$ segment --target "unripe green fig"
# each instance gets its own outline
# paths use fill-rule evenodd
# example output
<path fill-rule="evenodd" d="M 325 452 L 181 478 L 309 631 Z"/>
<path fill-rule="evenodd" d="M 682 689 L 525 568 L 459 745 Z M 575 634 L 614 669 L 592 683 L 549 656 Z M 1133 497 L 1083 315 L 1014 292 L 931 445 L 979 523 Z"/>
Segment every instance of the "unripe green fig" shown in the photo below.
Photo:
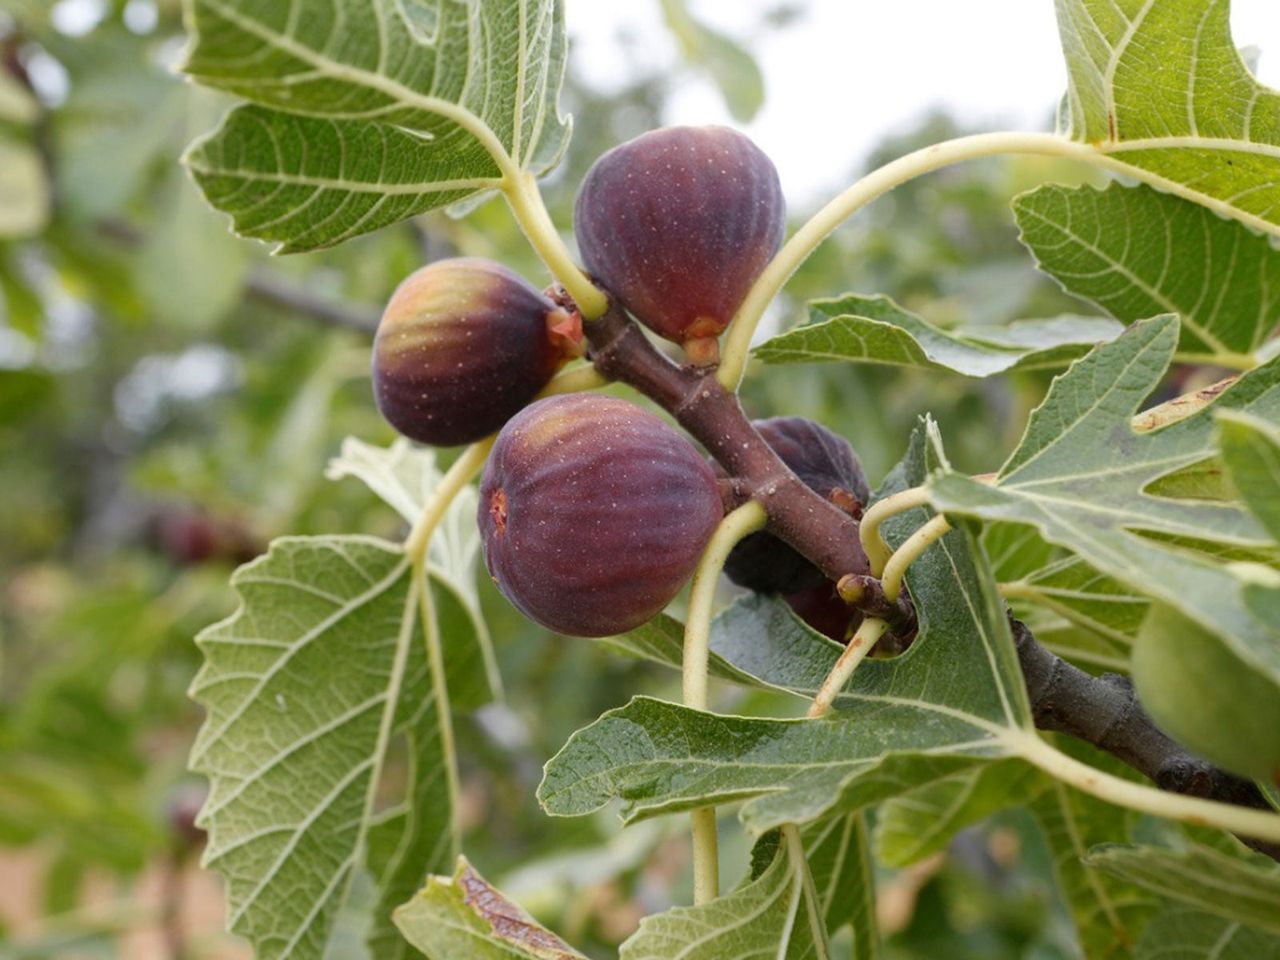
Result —
<path fill-rule="evenodd" d="M 444 446 L 473 442 L 496 431 L 541 391 L 581 340 L 574 318 L 516 274 L 498 263 L 478 258 L 454 258 L 435 262 L 414 272 L 394 292 L 379 324 L 373 350 L 373 378 L 376 402 L 385 419 L 403 435 L 423 443 Z"/>
<path fill-rule="evenodd" d="M 504 595 L 529 618 L 558 633 L 579 636 L 604 636 L 632 630 L 655 616 L 671 601 L 691 575 L 706 544 L 722 516 L 722 503 L 713 471 L 685 438 L 654 416 L 619 398 L 581 394 L 550 397 L 536 402 L 514 417 L 500 432 L 482 477 L 478 515 L 488 570 Z"/>
<path fill-rule="evenodd" d="M 870 497 L 870 491 L 856 454 L 846 440 L 820 424 L 801 417 L 780 417 L 752 422 L 765 441 L 806 486 L 845 509 L 858 514 Z M 736 584 L 757 592 L 791 594 L 829 583 L 825 575 L 793 548 L 765 530 L 746 537 L 734 547 L 725 565 L 725 573 Z"/>
<path fill-rule="evenodd" d="M 753 283 L 781 245 L 785 223 L 785 204 L 776 170 L 768 157 L 745 136 L 722 126 L 664 128 L 646 133 L 603 154 L 590 169 L 577 196 L 574 217 L 576 235 L 585 265 L 599 283 L 646 327 L 683 346 L 692 363 L 708 366 L 718 359 L 717 337 L 725 329 Z"/>
<path fill-rule="evenodd" d="M 1245 663 L 1214 634 L 1167 605 L 1154 604 L 1144 621 L 1133 646 L 1131 667 L 1135 688 L 1142 705 L 1163 731 L 1194 753 L 1232 773 L 1252 779 L 1280 782 L 1280 688 L 1258 668 Z"/>

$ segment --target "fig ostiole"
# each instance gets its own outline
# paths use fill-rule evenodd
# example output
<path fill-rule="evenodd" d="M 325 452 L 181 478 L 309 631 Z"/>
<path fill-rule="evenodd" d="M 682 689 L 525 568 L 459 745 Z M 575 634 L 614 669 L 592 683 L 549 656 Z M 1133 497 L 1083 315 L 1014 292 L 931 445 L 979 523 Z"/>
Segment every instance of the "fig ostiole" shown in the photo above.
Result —
<path fill-rule="evenodd" d="M 496 431 L 543 389 L 566 359 L 580 352 L 581 334 L 576 319 L 515 273 L 495 262 L 476 258 L 454 258 L 435 262 L 414 272 L 397 289 L 387 305 L 376 334 L 373 355 L 373 377 L 376 402 L 385 419 L 403 435 L 426 444 L 445 446 L 474 442 Z"/>
<path fill-rule="evenodd" d="M 640 322 L 663 337 L 682 345 L 691 363 L 705 367 L 718 361 L 718 337 L 729 323 L 753 283 L 781 246 L 785 224 L 785 204 L 776 169 L 766 155 L 746 137 L 726 127 L 670 127 L 646 133 L 603 154 L 588 172 L 577 197 L 574 215 L 575 231 L 584 262 L 596 280 Z"/>
<path fill-rule="evenodd" d="M 753 421 L 753 425 L 771 448 L 802 482 L 823 497 L 856 514 L 870 498 L 870 491 L 859 461 L 851 446 L 846 440 L 820 424 L 802 417 L 779 417 Z M 761 593 L 793 594 L 831 584 L 822 572 L 794 549 L 766 530 L 750 534 L 735 546 L 725 564 L 725 574 L 736 584 Z"/>
<path fill-rule="evenodd" d="M 689 579 L 723 512 L 715 475 L 690 442 L 657 417 L 625 401 L 590 393 L 550 397 L 531 404 L 508 422 L 498 436 L 482 477 L 478 514 L 487 568 L 503 594 L 530 619 L 561 634 L 580 636 L 604 636 L 633 630 L 659 613 Z"/>

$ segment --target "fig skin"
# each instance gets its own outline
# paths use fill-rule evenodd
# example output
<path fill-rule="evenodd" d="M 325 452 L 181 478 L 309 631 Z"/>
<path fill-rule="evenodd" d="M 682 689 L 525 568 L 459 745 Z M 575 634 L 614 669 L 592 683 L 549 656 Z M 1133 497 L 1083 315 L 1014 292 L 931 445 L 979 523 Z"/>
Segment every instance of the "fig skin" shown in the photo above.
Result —
<path fill-rule="evenodd" d="M 840 643 L 846 643 L 850 634 L 861 623 L 862 617 L 860 612 L 849 607 L 838 593 L 834 584 L 824 580 L 822 584 L 784 595 L 783 599 L 797 616 L 812 629 Z"/>
<path fill-rule="evenodd" d="M 648 132 L 603 154 L 594 164 L 582 184 L 575 204 L 574 223 L 581 254 L 588 270 L 637 320 L 661 336 L 682 345 L 693 363 L 707 366 L 718 360 L 718 335 L 726 328 L 751 286 L 781 245 L 785 226 L 785 204 L 776 170 L 767 156 L 744 135 L 722 126 L 664 128 Z"/>
<path fill-rule="evenodd" d="M 856 454 L 846 440 L 820 424 L 802 417 L 779 417 L 753 421 L 753 425 L 782 461 L 811 489 L 857 515 L 870 498 L 870 491 Z M 732 582 L 757 592 L 791 594 L 830 583 L 821 571 L 790 546 L 765 530 L 748 535 L 733 548 L 725 565 L 725 572 Z"/>
<path fill-rule="evenodd" d="M 397 289 L 387 305 L 375 337 L 372 366 L 375 397 L 381 414 L 401 434 L 425 444 L 448 446 L 473 442 L 493 433 L 541 391 L 572 351 L 572 334 L 561 334 L 571 317 L 521 277 L 498 263 L 478 258 L 455 258 L 438 261 L 413 272 Z"/>
<path fill-rule="evenodd" d="M 560 634 L 593 637 L 628 632 L 653 618 L 672 600 L 690 576 L 724 512 L 713 471 L 687 440 L 658 418 L 621 399 L 588 394 L 554 396 L 536 402 L 514 417 L 500 432 L 481 480 L 478 516 L 488 570 L 504 595 L 530 619 Z"/>
<path fill-rule="evenodd" d="M 1135 639 L 1130 663 L 1137 698 L 1159 727 L 1177 742 L 1217 766 L 1244 778 L 1280 783 L 1280 689 L 1255 668 L 1241 661 L 1217 636 L 1170 607 L 1154 603 Z"/>

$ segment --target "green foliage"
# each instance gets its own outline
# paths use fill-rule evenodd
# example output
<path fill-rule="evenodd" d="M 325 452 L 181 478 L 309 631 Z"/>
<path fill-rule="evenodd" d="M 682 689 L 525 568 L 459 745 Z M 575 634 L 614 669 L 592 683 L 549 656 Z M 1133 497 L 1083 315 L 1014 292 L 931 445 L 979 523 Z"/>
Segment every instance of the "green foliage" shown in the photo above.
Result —
<path fill-rule="evenodd" d="M 1182 324 L 1178 355 L 1189 362 L 1238 364 L 1265 341 L 1280 317 L 1280 251 L 1237 221 L 1224 220 L 1202 206 L 1141 186 L 1129 188 L 1113 183 L 1104 190 L 1045 186 L 1015 199 L 1013 206 L 1023 242 L 1031 250 L 1040 269 L 1057 279 L 1068 292 L 1089 300 L 1126 324 L 1162 313 L 1179 313 Z"/>
<path fill-rule="evenodd" d="M 1280 93 L 1260 85 L 1251 75 L 1230 36 L 1229 3 L 1222 0 L 1162 3 L 1145 0 L 1054 0 L 1070 83 L 1060 124 L 1071 138 L 1096 145 L 1119 166 L 1148 177 L 1155 185 L 1275 233 L 1280 186 L 1274 178 L 1274 166 L 1280 154 Z"/>
<path fill-rule="evenodd" d="M 562 5 L 532 0 L 470 4 L 451 0 L 432 6 L 344 0 L 339 6 L 315 0 L 270 8 L 245 0 L 191 0 L 193 38 L 183 70 L 204 84 L 229 91 L 253 101 L 230 112 L 217 131 L 193 146 L 186 160 L 212 205 L 231 214 L 239 233 L 279 243 L 282 251 L 295 252 L 329 246 L 428 210 L 474 198 L 522 169 L 543 173 L 557 162 L 569 137 L 569 125 L 556 106 L 566 58 Z"/>
<path fill-rule="evenodd" d="M 986 377 L 1018 370 L 1032 370 L 1062 366 L 1084 354 L 1091 345 L 1115 337 L 1121 326 L 1103 318 L 1061 316 L 1053 319 L 1020 321 L 1006 326 L 953 331 L 943 331 L 884 297 L 847 296 L 836 300 L 810 302 L 810 322 L 760 345 L 755 354 L 768 363 L 854 361 L 946 371 L 973 377 Z"/>
<path fill-rule="evenodd" d="M 912 562 L 906 578 L 922 627 L 907 653 L 863 662 L 823 719 L 795 719 L 842 653 L 772 596 L 729 597 L 710 626 L 714 711 L 673 704 L 685 643 L 679 605 L 635 631 L 591 645 L 550 637 L 519 619 L 476 572 L 476 493 L 464 485 L 420 559 L 400 541 L 440 489 L 447 459 L 385 438 L 367 395 L 367 345 L 349 330 L 316 332 L 316 323 L 364 327 L 394 285 L 423 260 L 454 253 L 495 256 L 530 274 L 544 268 L 502 208 L 480 202 L 565 164 L 545 198 L 560 223 L 587 164 L 615 140 L 655 125 L 667 90 L 689 71 L 709 74 L 737 118 L 758 113 L 765 85 L 749 51 L 704 25 L 682 1 L 660 6 L 688 67 L 601 95 L 572 76 L 559 0 L 297 0 L 292 5 L 188 0 L 187 85 L 166 68 L 183 30 L 173 1 L 140 28 L 136 4 L 104 3 L 85 37 L 64 36 L 46 4 L 5 0 L 0 37 L 0 510 L 0 842 L 37 851 L 47 923 L 17 943 L 18 956 L 111 955 L 120 922 L 78 915 L 85 878 L 179 862 L 190 842 L 169 822 L 186 752 L 209 783 L 206 860 L 226 885 L 229 923 L 265 957 L 586 957 L 891 956 L 1280 957 L 1275 868 L 1220 832 L 1147 819 L 1075 788 L 1141 788 L 1138 776 L 1093 750 L 1036 739 L 1004 602 L 1049 648 L 1089 668 L 1124 672 L 1148 654 L 1181 680 L 1166 727 L 1226 766 L 1261 776 L 1280 676 L 1280 452 L 1274 248 L 1248 228 L 1280 234 L 1278 95 L 1253 81 L 1230 42 L 1226 1 L 1057 0 L 1069 77 L 1061 155 L 1139 179 L 1145 185 L 1042 186 L 1089 176 L 1062 161 L 980 162 L 951 176 L 911 181 L 801 265 L 783 307 L 809 297 L 808 321 L 763 343 L 743 400 L 754 413 L 804 413 L 849 434 L 876 475 L 899 459 L 910 424 L 933 410 L 880 495 L 919 485 L 956 528 Z M 744 878 L 717 899 L 687 907 L 687 868 L 663 821 L 618 830 L 595 810 L 615 803 L 628 823 L 720 804 L 723 864 Z M 186 154 L 199 188 L 242 234 L 313 255 L 285 264 L 230 236 L 174 163 L 181 146 L 231 111 Z M 174 514 L 212 523 L 212 556 L 183 560 L 159 523 Z M 33 56 L 58 63 L 68 80 L 66 101 L 34 94 L 18 69 Z M 878 151 L 873 165 L 962 132 L 937 117 Z M 1225 730 L 1202 742 L 1206 691 L 1226 686 Z M 896 548 L 931 515 L 921 507 L 889 519 L 883 531 Z M 1246 372 L 1223 389 L 1194 392 L 1216 377 L 1170 364 L 1223 364 Z M 1015 193 L 1014 217 L 1042 275 L 1031 270 L 1003 204 Z M 1145 399 L 1187 398 L 1135 419 Z M 582 121 L 572 144 L 560 90 Z M 1110 316 L 1075 316 L 1077 297 Z M 497 886 L 456 855 L 463 846 Z"/>
<path fill-rule="evenodd" d="M 460 857 L 452 878 L 432 876 L 420 893 L 396 911 L 395 922 L 407 941 L 430 957 L 446 960 L 505 960 L 510 957 L 531 960 L 574 960 L 583 956 L 537 923 L 480 876 L 465 859 Z"/>

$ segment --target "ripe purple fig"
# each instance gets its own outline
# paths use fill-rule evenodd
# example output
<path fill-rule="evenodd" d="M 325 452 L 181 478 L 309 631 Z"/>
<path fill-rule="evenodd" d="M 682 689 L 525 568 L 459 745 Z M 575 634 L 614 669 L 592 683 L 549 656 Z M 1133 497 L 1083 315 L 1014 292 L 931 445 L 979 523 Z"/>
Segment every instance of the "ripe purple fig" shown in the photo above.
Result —
<path fill-rule="evenodd" d="M 847 641 L 851 631 L 861 623 L 862 615 L 859 611 L 850 608 L 840 596 L 832 582 L 824 580 L 819 585 L 785 595 L 783 599 L 797 616 L 811 628 L 835 641 L 843 643 Z"/>
<path fill-rule="evenodd" d="M 662 611 L 691 575 L 723 512 L 714 472 L 686 439 L 653 415 L 617 398 L 581 394 L 552 397 L 536 402 L 515 416 L 500 432 L 482 478 L 478 516 L 488 570 L 505 596 L 530 619 L 561 634 L 601 637 L 634 629 Z"/>
<path fill-rule="evenodd" d="M 478 258 L 455 258 L 435 262 L 414 272 L 395 291 L 379 324 L 373 351 L 373 376 L 376 401 L 384 418 L 404 436 L 428 444 L 445 446 L 473 442 L 493 432 L 533 399 L 581 342 L 580 322 L 513 272 L 499 264 Z"/>
<path fill-rule="evenodd" d="M 785 225 L 785 204 L 777 173 L 770 159 L 745 136 L 722 126 L 666 128 L 646 133 L 605 153 L 594 164 L 582 184 L 575 206 L 575 230 L 584 262 L 597 281 L 646 327 L 683 346 L 692 363 L 709 366 L 718 360 L 718 336 L 726 327 L 757 277 L 780 247 Z"/>
<path fill-rule="evenodd" d="M 787 466 L 811 489 L 857 516 L 870 497 L 870 491 L 856 454 L 846 440 L 816 422 L 798 417 L 781 417 L 752 422 L 756 429 Z M 749 535 L 735 546 L 725 565 L 725 572 L 734 583 L 757 592 L 791 594 L 826 583 L 826 577 L 798 552 L 768 532 L 761 531 Z"/>

